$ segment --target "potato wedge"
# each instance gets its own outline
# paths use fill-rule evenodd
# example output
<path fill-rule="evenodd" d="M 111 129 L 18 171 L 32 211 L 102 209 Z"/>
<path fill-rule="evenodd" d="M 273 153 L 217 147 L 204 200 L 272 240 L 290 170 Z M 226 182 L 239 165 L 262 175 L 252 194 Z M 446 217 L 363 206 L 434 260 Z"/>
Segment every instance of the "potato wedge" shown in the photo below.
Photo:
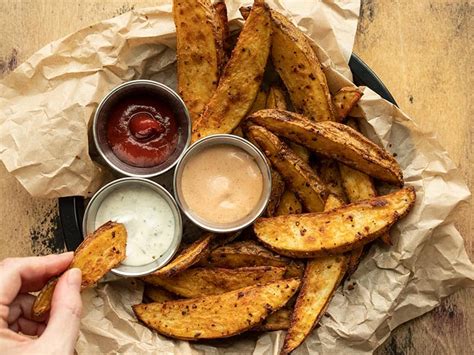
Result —
<path fill-rule="evenodd" d="M 169 263 L 162 268 L 153 273 L 153 275 L 165 277 L 171 277 L 187 269 L 198 262 L 203 258 L 205 258 L 210 251 L 211 243 L 214 237 L 214 233 L 205 233 L 202 237 L 193 243 L 183 250 Z"/>
<path fill-rule="evenodd" d="M 160 303 L 142 304 L 134 305 L 133 309 L 138 319 L 159 333 L 176 339 L 191 340 L 225 338 L 244 332 L 258 325 L 270 314 L 283 307 L 298 289 L 300 281 L 296 279 L 287 279 L 264 285 L 251 286 L 219 295 L 209 296 L 196 299 L 171 301 Z"/>
<path fill-rule="evenodd" d="M 260 331 L 271 331 L 286 330 L 289 328 L 292 311 L 290 308 L 284 307 L 271 314 L 258 326 L 253 330 Z"/>
<path fill-rule="evenodd" d="M 127 238 L 127 232 L 123 224 L 112 222 L 107 222 L 99 228 L 93 233 L 87 236 L 75 251 L 73 259 L 68 269 L 75 268 L 81 269 L 82 273 L 82 279 L 81 288 L 83 289 L 95 285 L 106 273 L 119 264 L 125 259 L 125 255 Z M 38 295 L 32 307 L 32 313 L 33 317 L 38 318 L 50 310 L 52 298 L 57 281 L 57 277 L 54 277 L 45 285 Z"/>
<path fill-rule="evenodd" d="M 269 90 L 266 102 L 266 108 L 275 109 L 287 110 L 287 105 L 285 95 L 283 91 L 279 86 L 273 85 L 269 87 Z"/>
<path fill-rule="evenodd" d="M 333 105 L 336 110 L 336 119 L 339 123 L 346 118 L 350 112 L 355 106 L 362 96 L 362 91 L 357 87 L 350 86 L 348 87 L 343 87 L 334 95 L 332 99 Z"/>
<path fill-rule="evenodd" d="M 283 193 L 285 189 L 285 184 L 281 176 L 275 169 L 271 169 L 271 173 L 272 183 L 270 197 L 267 206 L 265 210 L 265 216 L 271 217 L 275 215 L 276 210 L 278 207 Z"/>
<path fill-rule="evenodd" d="M 304 206 L 310 211 L 322 211 L 324 207 L 324 203 L 327 196 L 327 192 L 325 187 L 309 166 L 303 161 L 284 143 L 276 136 L 266 129 L 260 126 L 252 125 L 246 127 L 246 133 L 248 137 L 255 141 L 269 159 L 272 165 L 281 175 L 286 184 L 286 188 L 294 192 L 298 197 Z"/>
<path fill-rule="evenodd" d="M 291 318 L 291 322 L 284 343 L 282 351 L 283 354 L 289 353 L 299 346 L 307 337 L 323 315 L 334 293 L 341 281 L 346 271 L 348 256 L 338 255 L 308 260 L 300 289 Z M 327 212 L 343 206 L 343 201 L 336 196 L 332 194 L 328 198 L 325 205 L 325 212 Z"/>
<path fill-rule="evenodd" d="M 177 69 L 178 91 L 186 104 L 193 121 L 197 120 L 217 88 L 222 64 L 222 41 L 219 36 L 215 20 L 215 13 L 210 0 L 173 0 L 173 15 L 176 28 L 177 48 Z"/>
<path fill-rule="evenodd" d="M 221 294 L 226 292 L 260 283 L 266 283 L 283 279 L 286 269 L 282 267 L 258 266 L 256 267 L 247 267 L 234 269 L 218 268 L 194 268 L 186 270 L 173 277 L 168 278 L 159 276 L 154 274 L 142 277 L 142 280 L 153 285 L 161 287 L 180 296 L 188 298 L 195 298 L 204 296 Z"/>
<path fill-rule="evenodd" d="M 276 70 L 279 74 L 288 90 L 292 102 L 296 110 L 319 121 L 334 120 L 336 114 L 332 104 L 331 97 L 327 83 L 326 77 L 322 69 L 319 60 L 313 50 L 307 37 L 289 20 L 284 16 L 276 11 L 272 10 L 271 13 L 273 34 L 272 39 L 271 57 Z"/>
<path fill-rule="evenodd" d="M 340 162 L 339 167 L 341 175 L 343 187 L 350 202 L 355 202 L 377 196 L 377 192 L 371 178 L 367 174 L 353 169 L 341 163 Z M 359 127 L 357 123 L 354 119 L 349 119 L 346 124 L 359 132 Z M 386 233 L 380 237 L 387 245 L 391 245 L 390 234 Z M 351 271 L 351 266 L 349 268 Z"/>
<path fill-rule="evenodd" d="M 292 214 L 299 214 L 303 212 L 302 206 L 295 193 L 286 189 L 280 200 L 280 202 L 276 211 L 275 216 L 287 215 Z"/>
<path fill-rule="evenodd" d="M 209 135 L 220 133 L 231 133 L 245 116 L 255 99 L 262 81 L 264 72 L 269 55 L 271 30 L 270 17 L 269 11 L 263 0 L 255 0 L 249 16 L 243 27 L 236 45 L 220 79 L 218 87 L 201 116 L 193 123 L 192 142 Z"/>
<path fill-rule="evenodd" d="M 297 299 L 289 328 L 285 338 L 281 354 L 288 354 L 300 345 L 306 338 L 321 318 L 330 302 L 346 271 L 347 267 L 347 256 L 329 256 L 310 260 L 307 264 L 299 295 Z"/>
<path fill-rule="evenodd" d="M 222 246 L 212 251 L 207 258 L 202 260 L 198 265 L 233 269 L 238 268 L 260 266 L 267 266 L 282 267 L 286 268 L 285 277 L 302 277 L 303 273 L 303 264 L 299 262 L 283 257 L 267 249 L 253 240 L 245 240 L 247 241 L 236 242 Z"/>
<path fill-rule="evenodd" d="M 251 114 L 255 112 L 265 108 L 266 103 L 267 99 L 267 92 L 261 88 L 260 88 L 254 101 L 250 109 L 249 110 L 248 114 Z"/>
<path fill-rule="evenodd" d="M 392 155 L 353 129 L 340 123 L 327 121 L 323 122 L 313 122 L 301 115 L 287 111 L 266 109 L 256 112 L 248 117 L 251 122 L 264 127 L 276 134 L 287 138 L 305 146 L 319 154 L 332 158 L 376 178 L 399 186 L 403 186 L 403 175 L 399 165 Z"/>
<path fill-rule="evenodd" d="M 407 214 L 413 206 L 416 198 L 415 191 L 412 187 L 407 187 L 390 194 L 351 204 L 329 212 L 282 216 L 270 218 L 259 218 L 254 225 L 254 230 L 258 239 L 271 249 L 283 255 L 297 257 L 317 257 L 342 253 L 361 247 L 384 233 L 396 222 Z"/>
<path fill-rule="evenodd" d="M 321 180 L 325 185 L 330 193 L 335 195 L 345 202 L 346 198 L 345 192 L 342 185 L 341 176 L 338 166 L 338 162 L 331 159 L 325 159 L 323 158 L 318 160 L 317 164 L 310 165 L 317 173 Z"/>
<path fill-rule="evenodd" d="M 229 29 L 227 12 L 227 8 L 226 4 L 224 0 L 219 0 L 213 4 L 215 20 L 217 35 L 221 43 L 219 47 L 220 52 L 219 55 L 220 59 L 221 67 L 224 67 L 226 63 L 228 58 L 228 54 L 230 50 L 229 35 Z"/>
<path fill-rule="evenodd" d="M 153 302 L 161 302 L 178 299 L 176 295 L 160 287 L 154 286 L 149 284 L 145 284 L 144 291 L 144 299 L 147 299 L 152 301 Z"/>

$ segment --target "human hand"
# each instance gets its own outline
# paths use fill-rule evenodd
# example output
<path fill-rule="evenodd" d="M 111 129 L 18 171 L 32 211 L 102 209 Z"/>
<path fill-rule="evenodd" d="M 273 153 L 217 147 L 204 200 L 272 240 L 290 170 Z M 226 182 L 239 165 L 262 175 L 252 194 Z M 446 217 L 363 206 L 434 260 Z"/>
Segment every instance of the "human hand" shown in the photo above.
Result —
<path fill-rule="evenodd" d="M 76 268 L 68 270 L 60 277 L 54 292 L 50 314 L 42 319 L 32 320 L 31 310 L 35 297 L 27 292 L 40 290 L 50 278 L 63 272 L 70 265 L 74 253 L 65 253 L 63 254 L 40 257 L 8 258 L 0 262 L 0 353 L 5 354 L 72 354 L 78 335 L 82 305 L 80 293 L 82 276 L 80 270 Z"/>

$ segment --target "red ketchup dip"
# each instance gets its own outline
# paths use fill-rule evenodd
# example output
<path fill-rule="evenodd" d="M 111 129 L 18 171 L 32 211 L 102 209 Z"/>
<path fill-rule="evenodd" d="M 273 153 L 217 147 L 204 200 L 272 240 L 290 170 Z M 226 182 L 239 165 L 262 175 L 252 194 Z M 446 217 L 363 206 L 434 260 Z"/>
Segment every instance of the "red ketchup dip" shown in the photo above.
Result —
<path fill-rule="evenodd" d="M 116 156 L 125 163 L 137 167 L 149 167 L 156 166 L 166 161 L 176 149 L 178 142 L 178 124 L 170 107 L 163 103 L 155 96 L 144 93 L 124 97 L 111 108 L 106 126 L 107 134 L 107 142 Z"/>

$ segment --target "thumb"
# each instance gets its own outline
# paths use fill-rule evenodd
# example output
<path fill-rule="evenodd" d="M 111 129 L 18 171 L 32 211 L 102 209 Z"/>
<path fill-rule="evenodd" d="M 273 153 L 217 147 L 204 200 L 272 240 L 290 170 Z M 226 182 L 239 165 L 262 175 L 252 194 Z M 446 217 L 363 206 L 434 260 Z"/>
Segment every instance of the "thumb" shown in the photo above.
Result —
<path fill-rule="evenodd" d="M 79 330 L 82 307 L 82 302 L 80 294 L 81 288 L 81 281 L 82 277 L 81 270 L 77 268 L 73 268 L 64 273 L 60 278 L 56 286 L 53 297 L 49 320 L 46 328 L 40 339 L 43 342 L 54 352 L 69 354 L 73 353 Z"/>

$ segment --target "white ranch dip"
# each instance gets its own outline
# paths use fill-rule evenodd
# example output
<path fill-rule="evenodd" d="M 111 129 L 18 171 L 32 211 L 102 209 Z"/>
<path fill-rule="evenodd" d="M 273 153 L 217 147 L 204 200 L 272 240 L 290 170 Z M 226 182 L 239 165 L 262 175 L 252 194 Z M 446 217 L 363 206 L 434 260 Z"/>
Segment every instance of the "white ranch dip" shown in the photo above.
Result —
<path fill-rule="evenodd" d="M 138 266 L 150 263 L 161 256 L 168 250 L 172 243 L 175 231 L 175 222 L 173 213 L 166 200 L 151 189 L 143 186 L 123 186 L 116 189 L 106 196 L 98 209 L 95 221 L 96 229 L 109 220 L 125 224 L 127 231 L 128 239 L 127 237 L 126 258 L 121 264 L 132 266 Z"/>

